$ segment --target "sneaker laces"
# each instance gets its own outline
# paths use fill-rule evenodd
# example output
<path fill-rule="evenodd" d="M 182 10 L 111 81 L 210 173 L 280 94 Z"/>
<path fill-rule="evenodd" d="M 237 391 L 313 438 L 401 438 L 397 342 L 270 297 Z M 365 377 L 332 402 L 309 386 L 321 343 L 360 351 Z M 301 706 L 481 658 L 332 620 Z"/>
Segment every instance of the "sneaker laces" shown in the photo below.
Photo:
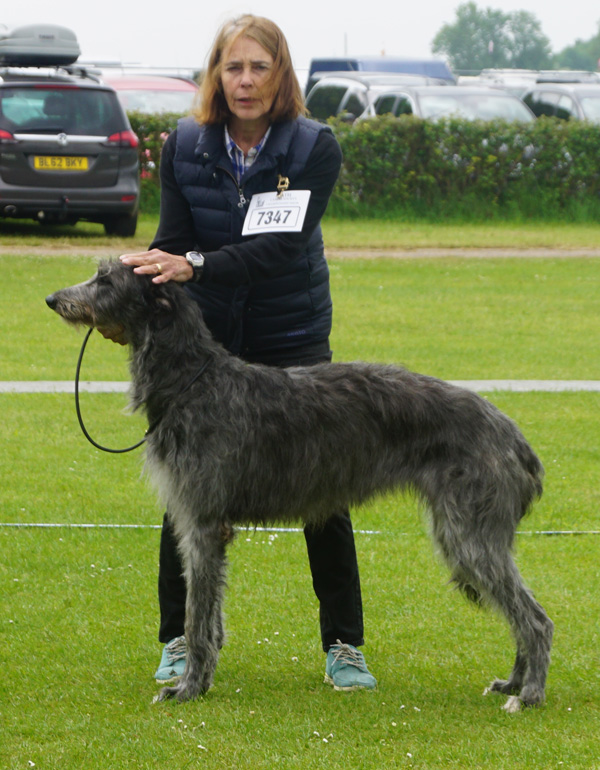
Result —
<path fill-rule="evenodd" d="M 346 665 L 352 665 L 368 673 L 365 661 L 364 656 L 359 650 L 347 644 L 342 643 L 339 639 L 337 640 L 338 650 L 333 647 L 329 650 L 333 653 L 333 663 L 337 663 L 338 661 Z"/>
<path fill-rule="evenodd" d="M 165 649 L 169 663 L 172 664 L 178 660 L 185 659 L 187 651 L 187 646 L 185 636 L 181 636 L 174 639 L 165 646 Z"/>

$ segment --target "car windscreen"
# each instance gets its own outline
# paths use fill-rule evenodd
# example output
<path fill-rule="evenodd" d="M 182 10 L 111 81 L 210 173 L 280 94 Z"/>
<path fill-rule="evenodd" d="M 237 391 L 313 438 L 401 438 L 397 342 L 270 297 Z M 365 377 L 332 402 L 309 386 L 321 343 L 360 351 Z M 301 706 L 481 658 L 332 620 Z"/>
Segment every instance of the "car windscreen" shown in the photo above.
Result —
<path fill-rule="evenodd" d="M 600 122 L 600 96 L 581 96 L 581 106 L 586 119 L 596 122 Z"/>
<path fill-rule="evenodd" d="M 431 95 L 421 94 L 419 99 L 422 117 L 432 119 L 455 116 L 471 120 L 486 120 L 503 119 L 509 121 L 517 120 L 530 122 L 532 118 L 531 114 L 519 100 L 495 95 L 466 95 L 447 95 L 439 94 Z"/>
<path fill-rule="evenodd" d="M 176 91 L 141 89 L 136 90 L 118 90 L 119 100 L 126 111 L 138 111 L 149 114 L 168 112 L 184 114 L 190 111 L 195 93 L 191 91 Z"/>
<path fill-rule="evenodd" d="M 75 86 L 24 86 L 16 85 L 0 89 L 0 128 L 12 133 L 49 134 L 65 133 L 73 135 L 96 136 L 106 136 L 124 129 L 124 121 L 115 93 L 98 89 L 88 89 Z"/>

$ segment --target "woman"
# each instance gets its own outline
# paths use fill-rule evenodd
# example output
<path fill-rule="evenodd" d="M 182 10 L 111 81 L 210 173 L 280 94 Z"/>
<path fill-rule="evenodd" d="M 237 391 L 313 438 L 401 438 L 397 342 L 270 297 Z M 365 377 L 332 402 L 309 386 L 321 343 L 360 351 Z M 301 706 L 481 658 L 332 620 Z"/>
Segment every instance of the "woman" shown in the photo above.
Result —
<path fill-rule="evenodd" d="M 332 307 L 320 222 L 341 167 L 341 150 L 330 129 L 305 118 L 302 93 L 294 73 L 286 40 L 276 24 L 266 19 L 247 14 L 224 25 L 215 39 L 201 91 L 202 102 L 193 117 L 183 119 L 165 143 L 161 161 L 161 210 L 158 231 L 148 252 L 121 256 L 123 262 L 134 266 L 137 273 L 152 274 L 154 282 L 181 281 L 201 307 L 212 334 L 235 354 L 250 362 L 279 366 L 306 365 L 331 360 L 329 341 Z M 304 529 L 314 587 L 319 600 L 322 643 L 327 656 L 325 681 L 340 689 L 374 688 L 377 684 L 356 647 L 364 643 L 359 574 L 350 519 L 346 512 L 333 516 L 324 529 Z M 161 684 L 181 676 L 185 661 L 185 583 L 169 520 L 165 513 L 161 542 L 159 580 L 161 619 L 159 638 L 165 646 L 156 678 Z M 265 225 L 260 212 L 252 213 L 252 197 L 265 194 L 276 212 L 284 205 L 288 188 L 292 195 L 309 199 L 298 206 L 298 231 L 281 230 L 282 218 Z M 242 233 L 249 220 L 257 224 L 251 237 Z"/>

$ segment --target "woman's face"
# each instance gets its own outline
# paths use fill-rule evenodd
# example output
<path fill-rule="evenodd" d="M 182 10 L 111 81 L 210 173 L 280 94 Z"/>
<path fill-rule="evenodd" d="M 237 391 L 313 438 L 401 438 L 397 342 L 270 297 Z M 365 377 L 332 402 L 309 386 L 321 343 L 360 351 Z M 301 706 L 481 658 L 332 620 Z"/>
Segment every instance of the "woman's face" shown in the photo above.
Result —
<path fill-rule="evenodd" d="M 238 37 L 223 53 L 221 80 L 224 94 L 228 107 L 234 117 L 240 121 L 254 123 L 265 123 L 265 129 L 269 121 L 268 114 L 271 108 L 274 96 L 265 95 L 265 86 L 272 73 L 274 61 L 269 52 L 253 39 L 246 37 Z"/>

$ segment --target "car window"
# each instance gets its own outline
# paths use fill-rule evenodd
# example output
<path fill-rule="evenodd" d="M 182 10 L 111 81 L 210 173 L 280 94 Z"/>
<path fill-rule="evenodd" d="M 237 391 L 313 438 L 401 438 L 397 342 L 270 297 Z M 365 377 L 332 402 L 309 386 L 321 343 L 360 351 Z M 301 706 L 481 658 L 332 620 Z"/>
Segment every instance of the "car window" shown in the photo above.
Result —
<path fill-rule="evenodd" d="M 591 97 L 585 96 L 581 98 L 581 106 L 586 119 L 591 120 L 596 122 L 600 122 L 600 96 L 593 96 Z"/>
<path fill-rule="evenodd" d="M 430 119 L 454 115 L 459 115 L 462 117 L 466 117 L 470 116 L 471 109 L 467 103 L 453 97 L 447 97 L 440 95 L 422 95 L 420 99 L 421 113 L 422 117 Z"/>
<path fill-rule="evenodd" d="M 561 95 L 557 102 L 556 113 L 556 117 L 567 120 L 573 118 L 577 118 L 577 112 L 575 104 L 572 98 L 567 95 Z"/>
<path fill-rule="evenodd" d="M 421 111 L 422 117 L 433 119 L 452 116 L 456 116 L 470 120 L 490 120 L 497 119 L 531 121 L 531 115 L 519 100 L 493 94 L 459 94 L 455 96 L 438 94 L 434 95 L 422 94 L 420 98 Z"/>
<path fill-rule="evenodd" d="M 554 117 L 559 96 L 558 94 L 547 91 L 541 91 L 539 92 L 534 92 L 526 97 L 524 101 L 534 113 L 538 117 L 542 115 Z"/>
<path fill-rule="evenodd" d="M 400 97 L 393 113 L 398 117 L 402 115 L 412 114 L 413 110 L 412 105 L 410 101 L 407 97 Z"/>
<path fill-rule="evenodd" d="M 149 114 L 154 114 L 164 112 L 180 113 L 182 114 L 190 111 L 195 93 L 188 91 L 176 91 L 141 89 L 137 90 L 127 89 L 118 92 L 118 97 L 126 111 L 138 111 Z"/>
<path fill-rule="evenodd" d="M 0 127 L 15 133 L 64 133 L 76 135 L 108 135 L 123 129 L 123 121 L 116 96 L 113 92 L 96 89 L 85 89 L 77 87 L 25 87 L 15 86 L 0 89 Z"/>
<path fill-rule="evenodd" d="M 351 92 L 342 107 L 342 112 L 348 113 L 353 115 L 356 117 L 362 113 L 367 106 L 367 102 L 366 98 L 361 99 L 360 95 L 355 92 Z"/>
<path fill-rule="evenodd" d="M 375 105 L 375 114 L 379 115 L 391 113 L 393 112 L 394 105 L 396 98 L 394 95 L 388 95 L 380 97 L 376 100 Z"/>
<path fill-rule="evenodd" d="M 317 86 L 312 90 L 307 99 L 306 105 L 312 116 L 317 119 L 324 120 L 337 114 L 339 106 L 347 90 L 346 86 L 332 85 L 327 85 L 322 87 Z"/>

